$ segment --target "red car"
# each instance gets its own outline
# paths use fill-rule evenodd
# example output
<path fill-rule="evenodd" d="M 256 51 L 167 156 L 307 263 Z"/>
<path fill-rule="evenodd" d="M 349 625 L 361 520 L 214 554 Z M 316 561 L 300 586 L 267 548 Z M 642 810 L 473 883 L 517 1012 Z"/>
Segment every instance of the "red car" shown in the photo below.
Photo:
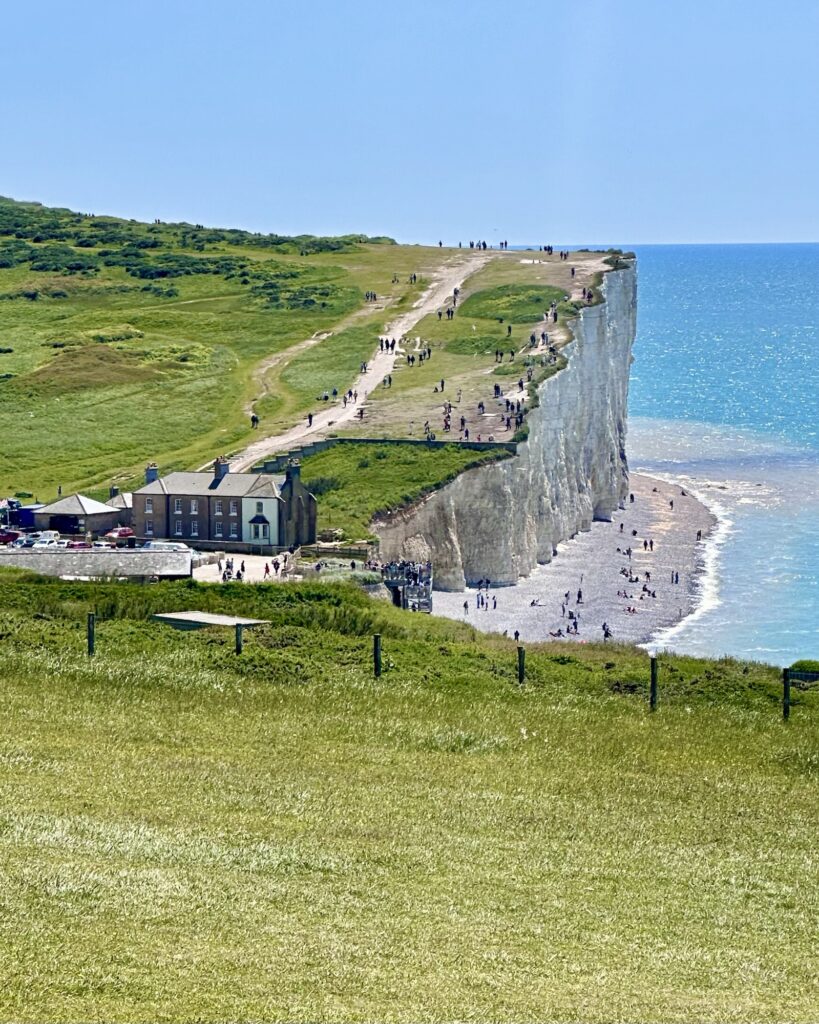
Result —
<path fill-rule="evenodd" d="M 0 545 L 8 544 L 19 538 L 22 534 L 18 531 L 5 528 L 0 528 Z"/>
<path fill-rule="evenodd" d="M 106 539 L 116 540 L 129 538 L 134 536 L 134 531 L 131 527 L 125 526 L 119 526 L 109 531 L 104 535 Z"/>

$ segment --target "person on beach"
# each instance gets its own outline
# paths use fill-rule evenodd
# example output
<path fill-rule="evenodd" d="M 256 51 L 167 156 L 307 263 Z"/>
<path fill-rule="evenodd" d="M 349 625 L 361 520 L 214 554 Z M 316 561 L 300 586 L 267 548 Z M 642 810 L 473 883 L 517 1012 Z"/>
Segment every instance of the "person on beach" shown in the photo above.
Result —
<path fill-rule="evenodd" d="M 270 565 L 266 562 L 264 566 L 264 573 L 263 577 L 266 581 L 270 576 Z"/>
<path fill-rule="evenodd" d="M 515 641 L 519 641 L 520 634 L 518 630 L 514 630 L 514 637 Z"/>
<path fill-rule="evenodd" d="M 464 601 L 463 607 L 464 609 L 464 614 L 468 616 L 469 604 L 468 606 L 468 601 Z"/>

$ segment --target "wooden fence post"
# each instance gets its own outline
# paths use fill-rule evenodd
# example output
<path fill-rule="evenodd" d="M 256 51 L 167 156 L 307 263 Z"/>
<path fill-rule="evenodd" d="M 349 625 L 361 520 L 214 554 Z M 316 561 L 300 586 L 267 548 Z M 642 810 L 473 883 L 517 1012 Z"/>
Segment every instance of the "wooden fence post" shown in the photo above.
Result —
<path fill-rule="evenodd" d="M 658 695 L 658 668 L 656 656 L 651 656 L 650 661 L 650 711 L 655 711 L 657 707 Z"/>
<path fill-rule="evenodd" d="M 87 653 L 89 657 L 93 656 L 95 653 L 95 613 L 92 612 L 87 614 Z"/>
<path fill-rule="evenodd" d="M 782 706 L 783 720 L 785 721 L 789 720 L 791 700 L 791 687 L 790 672 L 788 668 L 783 668 L 783 702 Z"/>
<path fill-rule="evenodd" d="M 373 634 L 373 650 L 374 676 L 377 678 L 381 676 L 382 669 L 381 650 L 381 634 Z"/>
<path fill-rule="evenodd" d="M 524 683 L 525 673 L 525 648 L 522 646 L 517 646 L 517 669 L 518 681 L 521 685 Z"/>
<path fill-rule="evenodd" d="M 235 652 L 238 656 L 243 652 L 243 625 L 237 623 L 235 627 Z"/>

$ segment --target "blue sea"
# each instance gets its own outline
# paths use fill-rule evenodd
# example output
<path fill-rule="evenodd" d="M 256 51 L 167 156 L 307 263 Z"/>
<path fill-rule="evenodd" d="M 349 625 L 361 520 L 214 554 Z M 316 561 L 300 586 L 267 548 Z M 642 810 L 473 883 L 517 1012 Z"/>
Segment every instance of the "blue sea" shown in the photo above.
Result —
<path fill-rule="evenodd" d="M 707 545 L 699 609 L 683 623 L 657 638 L 660 645 L 691 654 L 728 655 L 785 665 L 800 657 L 819 658 L 819 245 L 761 245 L 638 246 L 638 329 L 630 384 L 628 452 L 631 468 L 684 482 L 719 514 L 719 525 Z"/>

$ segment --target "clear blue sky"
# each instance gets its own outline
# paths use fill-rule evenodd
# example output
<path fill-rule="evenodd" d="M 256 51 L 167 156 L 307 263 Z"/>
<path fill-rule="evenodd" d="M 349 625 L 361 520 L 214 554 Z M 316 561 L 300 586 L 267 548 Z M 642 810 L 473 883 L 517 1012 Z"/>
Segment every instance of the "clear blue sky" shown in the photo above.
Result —
<path fill-rule="evenodd" d="M 0 194 L 95 212 L 294 233 L 384 232 L 404 241 L 508 240 L 513 243 L 776 241 L 819 241 L 819 60 L 818 0 L 560 0 L 290 0 L 204 0 L 39 2 L 34 6 L 13 0 L 3 10 L 3 55 L 0 64 Z"/>

